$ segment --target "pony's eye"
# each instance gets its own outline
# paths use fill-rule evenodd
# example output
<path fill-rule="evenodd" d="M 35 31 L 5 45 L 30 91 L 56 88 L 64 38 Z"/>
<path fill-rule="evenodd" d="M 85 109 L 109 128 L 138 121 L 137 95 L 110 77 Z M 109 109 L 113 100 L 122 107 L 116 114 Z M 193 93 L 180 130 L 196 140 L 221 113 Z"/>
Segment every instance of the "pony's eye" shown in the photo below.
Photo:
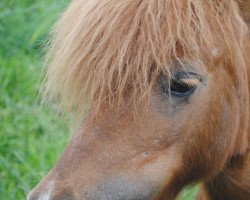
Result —
<path fill-rule="evenodd" d="M 197 84 L 195 84 L 195 79 L 191 79 L 189 80 L 186 78 L 181 79 L 181 78 L 179 79 L 175 79 L 171 80 L 170 87 L 171 94 L 175 96 L 182 97 L 191 95 L 195 90 L 197 86 Z"/>
<path fill-rule="evenodd" d="M 197 88 L 200 81 L 196 76 L 195 74 L 179 73 L 181 74 L 178 74 L 170 80 L 167 81 L 166 79 L 162 78 L 160 78 L 161 88 L 162 95 L 168 95 L 170 92 L 172 96 L 181 97 L 187 97 L 193 94 L 196 89 Z"/>

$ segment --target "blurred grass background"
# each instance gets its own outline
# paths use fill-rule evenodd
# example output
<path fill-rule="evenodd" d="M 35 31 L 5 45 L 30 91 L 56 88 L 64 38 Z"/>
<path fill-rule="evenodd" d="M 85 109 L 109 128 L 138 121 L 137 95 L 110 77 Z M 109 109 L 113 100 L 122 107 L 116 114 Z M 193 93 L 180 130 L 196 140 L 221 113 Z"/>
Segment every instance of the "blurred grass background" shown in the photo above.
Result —
<path fill-rule="evenodd" d="M 62 152 L 68 138 L 68 127 L 64 125 L 63 120 L 57 118 L 50 109 L 44 107 L 42 108 L 37 104 L 37 99 L 42 66 L 41 58 L 41 47 L 53 22 L 55 21 L 59 13 L 67 3 L 68 0 L 52 1 L 54 0 L 0 0 L 0 199 L 13 199 L 18 200 L 25 199 L 27 193 L 48 171 L 54 164 L 60 152 Z"/>
<path fill-rule="evenodd" d="M 68 140 L 70 131 L 64 120 L 55 115 L 51 108 L 39 106 L 37 99 L 42 72 L 41 49 L 50 28 L 69 1 L 65 0 L 56 1 L 50 0 L 0 0 L 0 199 L 7 200 L 9 199 L 14 200 L 24 199 L 27 194 L 51 168 L 55 163 L 66 144 Z M 183 193 L 182 200 L 190 200 L 194 199 L 196 188 Z"/>

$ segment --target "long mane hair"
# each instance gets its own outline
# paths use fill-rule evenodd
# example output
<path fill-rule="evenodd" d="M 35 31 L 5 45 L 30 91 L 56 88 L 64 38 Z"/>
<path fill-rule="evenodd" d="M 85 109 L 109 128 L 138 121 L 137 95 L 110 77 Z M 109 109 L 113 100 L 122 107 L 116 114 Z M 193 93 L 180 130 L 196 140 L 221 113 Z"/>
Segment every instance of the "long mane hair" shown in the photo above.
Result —
<path fill-rule="evenodd" d="M 214 60 L 212 53 L 217 48 L 219 56 L 226 57 L 228 62 L 236 62 L 244 65 L 243 44 L 247 28 L 239 14 L 238 6 L 235 1 L 220 0 L 116 0 L 73 0 L 53 29 L 49 40 L 46 59 L 46 77 L 44 83 L 44 98 L 57 103 L 61 108 L 81 114 L 88 108 L 93 108 L 97 113 L 103 101 L 124 105 L 125 98 L 133 101 L 135 106 L 138 102 L 148 99 L 159 75 L 163 73 L 171 77 L 171 63 L 175 60 L 190 60 L 199 61 L 207 70 Z"/>

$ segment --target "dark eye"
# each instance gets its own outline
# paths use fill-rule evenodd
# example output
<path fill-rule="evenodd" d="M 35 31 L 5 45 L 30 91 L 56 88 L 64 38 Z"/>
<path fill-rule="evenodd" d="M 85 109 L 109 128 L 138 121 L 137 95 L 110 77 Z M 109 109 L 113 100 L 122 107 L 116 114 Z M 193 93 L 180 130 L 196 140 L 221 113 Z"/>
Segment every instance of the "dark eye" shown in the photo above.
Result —
<path fill-rule="evenodd" d="M 175 79 L 171 81 L 170 86 L 170 90 L 172 95 L 183 97 L 181 96 L 188 96 L 192 94 L 195 90 L 197 86 L 195 85 L 189 84 L 189 83 L 184 81 L 180 79 Z"/>
<path fill-rule="evenodd" d="M 161 77 L 161 91 L 163 95 L 165 95 L 171 93 L 171 95 L 178 97 L 187 97 L 193 94 L 198 85 L 200 81 L 199 79 L 192 74 L 191 75 L 186 73 L 184 74 L 179 74 L 175 75 L 175 77 L 170 80 L 162 79 Z"/>

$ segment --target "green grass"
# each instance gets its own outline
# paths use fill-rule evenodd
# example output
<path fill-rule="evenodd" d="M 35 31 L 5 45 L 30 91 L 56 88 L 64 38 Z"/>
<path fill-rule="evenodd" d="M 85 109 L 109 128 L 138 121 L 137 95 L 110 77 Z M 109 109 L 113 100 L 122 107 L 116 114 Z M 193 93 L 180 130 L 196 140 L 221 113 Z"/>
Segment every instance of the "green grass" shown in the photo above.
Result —
<path fill-rule="evenodd" d="M 41 54 L 41 47 L 51 26 L 69 0 L 62 0 L 58 1 L 50 0 L 1 0 L 0 3 L 0 102 L 0 199 L 6 200 L 11 199 L 15 200 L 24 199 L 27 194 L 51 168 L 55 163 L 66 144 L 68 140 L 70 131 L 63 120 L 56 116 L 51 108 L 41 107 L 37 101 L 42 64 L 39 58 Z M 196 189 L 186 191 L 182 199 L 187 200 L 193 199 Z"/>
<path fill-rule="evenodd" d="M 40 1 L 30 0 L 6 0 L 0 2 L 0 101 L 0 199 L 24 199 L 27 193 L 48 171 L 54 164 L 60 153 L 63 149 L 68 139 L 68 127 L 51 112 L 48 108 L 42 108 L 38 105 L 37 100 L 42 63 L 39 60 L 41 47 L 51 25 L 57 17 L 60 10 L 66 5 L 67 1 L 60 1 L 59 5 L 57 1 L 47 0 Z"/>

